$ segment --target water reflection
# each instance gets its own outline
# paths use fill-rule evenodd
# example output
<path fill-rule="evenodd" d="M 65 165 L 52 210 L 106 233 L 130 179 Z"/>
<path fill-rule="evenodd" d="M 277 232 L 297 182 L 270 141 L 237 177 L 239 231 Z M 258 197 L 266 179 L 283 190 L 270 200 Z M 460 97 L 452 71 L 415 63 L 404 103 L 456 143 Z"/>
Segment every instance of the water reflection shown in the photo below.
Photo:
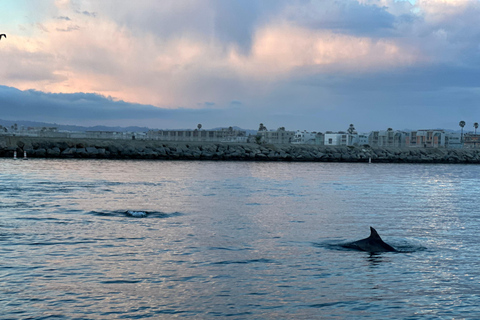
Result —
<path fill-rule="evenodd" d="M 390 260 L 385 258 L 384 254 L 378 253 L 369 253 L 366 259 L 367 259 L 368 264 L 371 268 L 375 268 L 379 266 L 382 263 L 392 261 Z"/>
<path fill-rule="evenodd" d="M 477 306 L 480 302 L 477 263 L 480 259 L 477 234 L 480 230 L 480 221 L 475 210 L 480 204 L 477 196 L 478 168 L 470 166 L 385 165 L 343 164 L 127 161 L 33 160 L 19 164 L 0 159 L 0 260 L 0 298 L 3 315 L 8 318 L 34 318 L 60 315 L 65 318 L 159 318 L 166 315 L 205 318 L 212 316 L 264 319 L 361 318 L 381 319 L 390 317 L 415 318 L 422 316 L 440 318 L 480 318 Z M 361 239 L 370 225 L 389 232 L 384 240 L 403 252 L 371 254 L 341 248 L 337 244 L 353 239 Z M 124 213 L 128 210 L 145 211 L 146 217 L 137 218 Z M 435 187 L 441 180 L 447 190 Z"/>

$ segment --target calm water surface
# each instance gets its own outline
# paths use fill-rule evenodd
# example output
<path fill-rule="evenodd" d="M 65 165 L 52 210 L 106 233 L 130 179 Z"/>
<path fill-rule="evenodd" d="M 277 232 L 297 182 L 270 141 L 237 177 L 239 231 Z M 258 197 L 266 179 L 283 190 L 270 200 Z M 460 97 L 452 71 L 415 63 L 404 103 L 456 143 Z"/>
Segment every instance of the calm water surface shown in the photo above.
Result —
<path fill-rule="evenodd" d="M 0 159 L 0 319 L 129 319 L 162 318 L 223 319 L 480 319 L 480 222 L 480 166 L 464 165 L 293 163 L 120 161 L 94 160 L 22 160 Z M 376 254 L 336 249 L 332 244 L 364 238 L 369 235 L 369 226 L 375 227 L 385 241 L 398 248 L 411 248 L 410 252 Z M 147 217 L 139 218 L 127 214 L 126 210 L 147 211 Z"/>

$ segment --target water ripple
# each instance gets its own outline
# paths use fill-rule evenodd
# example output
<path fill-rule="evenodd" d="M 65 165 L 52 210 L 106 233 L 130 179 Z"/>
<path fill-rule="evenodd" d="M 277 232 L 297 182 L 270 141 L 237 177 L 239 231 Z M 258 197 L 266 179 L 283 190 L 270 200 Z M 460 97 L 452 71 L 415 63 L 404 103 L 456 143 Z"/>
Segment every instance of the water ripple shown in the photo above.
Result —
<path fill-rule="evenodd" d="M 147 318 L 320 319 L 480 319 L 479 249 L 477 236 L 480 230 L 479 166 L 451 165 L 348 164 L 332 163 L 279 163 L 70 160 L 33 160 L 15 164 L 10 160 L 0 159 L 0 307 L 2 319 L 143 319 Z M 403 252 L 382 254 L 346 251 L 338 244 L 364 238 L 370 224 L 378 227 L 384 240 Z M 146 212 L 137 218 L 127 212 Z"/>

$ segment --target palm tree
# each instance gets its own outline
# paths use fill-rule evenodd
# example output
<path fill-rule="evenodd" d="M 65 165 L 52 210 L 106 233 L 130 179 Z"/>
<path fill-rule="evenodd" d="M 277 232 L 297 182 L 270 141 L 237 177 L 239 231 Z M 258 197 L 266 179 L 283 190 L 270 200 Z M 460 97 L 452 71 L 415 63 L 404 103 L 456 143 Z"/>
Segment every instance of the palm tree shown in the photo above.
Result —
<path fill-rule="evenodd" d="M 198 130 L 200 130 L 202 127 L 202 125 L 200 124 L 197 125 Z"/>
<path fill-rule="evenodd" d="M 479 126 L 479 123 L 475 122 L 474 125 L 475 131 L 475 135 L 476 133 L 476 132 Z"/>
<path fill-rule="evenodd" d="M 463 143 L 463 129 L 466 124 L 466 122 L 465 121 L 461 121 L 460 120 L 459 125 L 461 128 L 461 143 Z"/>

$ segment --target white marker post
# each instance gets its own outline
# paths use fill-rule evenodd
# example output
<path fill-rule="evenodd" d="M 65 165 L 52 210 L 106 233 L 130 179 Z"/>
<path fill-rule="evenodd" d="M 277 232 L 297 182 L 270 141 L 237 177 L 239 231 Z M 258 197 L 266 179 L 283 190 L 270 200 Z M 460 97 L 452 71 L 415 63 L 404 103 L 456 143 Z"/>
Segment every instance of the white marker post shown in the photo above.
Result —
<path fill-rule="evenodd" d="M 28 160 L 26 151 L 24 151 L 24 156 L 23 160 Z"/>
<path fill-rule="evenodd" d="M 16 160 L 17 160 L 17 151 L 14 151 L 14 155 L 13 159 Z"/>

